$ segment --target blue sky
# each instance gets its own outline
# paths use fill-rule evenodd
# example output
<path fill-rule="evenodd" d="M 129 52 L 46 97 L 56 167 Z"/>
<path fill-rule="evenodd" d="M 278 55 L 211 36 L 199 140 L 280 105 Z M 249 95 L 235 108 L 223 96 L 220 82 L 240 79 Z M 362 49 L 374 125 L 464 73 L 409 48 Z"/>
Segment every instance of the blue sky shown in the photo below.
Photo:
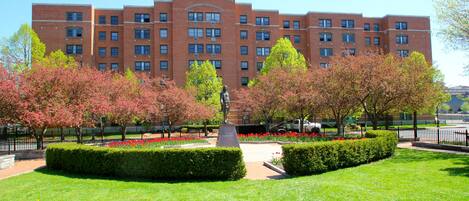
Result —
<path fill-rule="evenodd" d="M 304 14 L 309 11 L 330 12 L 344 12 L 361 13 L 365 16 L 372 17 L 381 17 L 388 14 L 399 15 L 411 15 L 430 16 L 432 24 L 432 49 L 434 62 L 444 74 L 447 86 L 465 85 L 469 86 L 469 77 L 463 77 L 462 74 L 464 64 L 469 64 L 469 58 L 462 52 L 452 50 L 446 47 L 444 42 L 438 36 L 439 25 L 436 19 L 432 1 L 430 0 L 325 0 L 290 0 L 286 1 L 274 0 L 238 0 L 235 2 L 251 3 L 255 9 L 271 9 L 278 10 L 282 13 L 299 14 Z M 0 0 L 0 38 L 8 37 L 17 30 L 22 23 L 31 22 L 31 3 L 63 3 L 86 4 L 92 4 L 98 8 L 121 8 L 125 5 L 153 5 L 153 0 L 134 0 L 130 1 L 118 0 Z"/>

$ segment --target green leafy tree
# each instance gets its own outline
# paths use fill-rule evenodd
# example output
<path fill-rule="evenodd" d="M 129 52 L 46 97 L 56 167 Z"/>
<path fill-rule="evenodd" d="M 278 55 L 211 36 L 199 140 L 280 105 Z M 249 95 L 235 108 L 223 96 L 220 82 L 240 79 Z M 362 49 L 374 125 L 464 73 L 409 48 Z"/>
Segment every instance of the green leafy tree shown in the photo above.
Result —
<path fill-rule="evenodd" d="M 449 45 L 455 49 L 460 49 L 464 51 L 469 50 L 469 2 L 466 0 L 435 0 L 435 8 L 438 20 L 442 26 L 442 31 L 441 29 L 440 35 L 447 41 Z M 469 65 L 465 65 L 465 75 L 469 76 Z"/>
<path fill-rule="evenodd" d="M 290 40 L 285 38 L 280 38 L 282 39 L 277 40 L 276 44 L 272 48 L 271 52 L 264 62 L 264 66 L 261 70 L 261 74 L 266 74 L 274 68 L 280 68 L 288 70 L 286 71 L 299 70 L 307 70 L 307 65 L 305 57 L 295 49 Z"/>
<path fill-rule="evenodd" d="M 427 62 L 424 55 L 418 52 L 413 52 L 410 56 L 404 59 L 402 66 L 404 79 L 401 86 L 405 88 L 405 102 L 404 109 L 413 113 L 414 133 L 414 138 L 417 138 L 417 113 L 433 113 L 438 105 L 448 101 L 449 96 L 445 91 L 442 74 L 435 68 Z"/>
<path fill-rule="evenodd" d="M 464 102 L 462 106 L 461 105 L 461 110 L 464 112 L 469 112 L 469 102 Z"/>
<path fill-rule="evenodd" d="M 220 93 L 223 87 L 222 79 L 218 76 L 215 68 L 210 61 L 206 61 L 199 65 L 198 62 L 194 62 L 189 70 L 186 75 L 186 79 L 185 88 L 188 90 L 193 92 L 196 101 L 210 108 L 215 111 L 218 111 L 221 106 L 220 103 Z M 204 121 L 204 131 L 206 136 L 208 135 L 207 126 L 209 121 L 208 119 Z"/>
<path fill-rule="evenodd" d="M 38 62 L 41 66 L 53 68 L 75 68 L 78 66 L 73 56 L 69 56 L 65 54 L 61 50 L 57 50 L 52 52 L 47 56 L 42 59 Z"/>
<path fill-rule="evenodd" d="M 8 65 L 18 72 L 22 72 L 23 70 L 31 68 L 32 64 L 42 60 L 45 54 L 46 48 L 45 44 L 41 42 L 38 36 L 32 28 L 27 24 L 23 24 L 17 32 L 12 36 L 4 41 L 3 45 L 1 47 L 2 59 L 4 64 Z"/>

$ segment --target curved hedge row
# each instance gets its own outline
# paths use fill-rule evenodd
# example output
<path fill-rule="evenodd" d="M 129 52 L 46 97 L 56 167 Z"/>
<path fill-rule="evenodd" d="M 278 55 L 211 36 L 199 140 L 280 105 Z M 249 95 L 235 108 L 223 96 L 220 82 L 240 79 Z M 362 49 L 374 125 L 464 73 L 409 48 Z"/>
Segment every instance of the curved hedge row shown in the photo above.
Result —
<path fill-rule="evenodd" d="M 88 146 L 72 143 L 50 144 L 46 151 L 46 163 L 48 168 L 56 170 L 63 170 L 68 172 L 121 177 L 159 179 L 204 179 L 227 180 L 235 180 L 243 178 L 246 173 L 245 165 L 243 161 L 242 153 L 239 148 L 206 148 L 184 149 L 126 149 Z"/>
<path fill-rule="evenodd" d="M 386 158 L 392 156 L 395 150 L 398 140 L 395 132 L 391 131 L 368 131 L 366 134 L 366 139 L 358 140 L 333 141 L 325 142 L 319 142 L 304 144 L 291 144 L 282 146 L 283 152 L 283 165 L 286 172 L 291 175 L 307 175 L 326 172 L 332 170 L 359 165 Z"/>

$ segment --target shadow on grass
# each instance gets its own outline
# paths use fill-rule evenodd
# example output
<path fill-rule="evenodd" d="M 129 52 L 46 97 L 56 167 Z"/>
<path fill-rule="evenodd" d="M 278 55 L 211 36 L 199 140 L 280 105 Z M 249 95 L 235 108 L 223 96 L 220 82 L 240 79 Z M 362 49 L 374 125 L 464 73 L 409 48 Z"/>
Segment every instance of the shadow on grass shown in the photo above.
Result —
<path fill-rule="evenodd" d="M 450 176 L 462 176 L 469 177 L 469 155 L 459 154 L 445 153 L 426 151 L 413 150 L 405 149 L 399 149 L 392 158 L 389 162 L 392 163 L 406 163 L 423 162 L 437 160 L 450 160 L 454 165 L 459 167 L 453 167 L 441 169 L 439 170 L 443 171 L 447 171 Z"/>
<path fill-rule="evenodd" d="M 154 183 L 170 184 L 181 183 L 194 183 L 215 182 L 237 182 L 232 180 L 209 179 L 168 179 L 154 179 L 132 178 L 117 177 L 107 176 L 103 176 L 87 174 L 71 173 L 59 170 L 53 170 L 46 168 L 48 167 L 44 167 L 34 170 L 34 171 L 42 174 L 54 176 L 60 176 L 69 178 L 74 179 L 88 179 L 103 180 L 123 182 L 131 182 Z"/>

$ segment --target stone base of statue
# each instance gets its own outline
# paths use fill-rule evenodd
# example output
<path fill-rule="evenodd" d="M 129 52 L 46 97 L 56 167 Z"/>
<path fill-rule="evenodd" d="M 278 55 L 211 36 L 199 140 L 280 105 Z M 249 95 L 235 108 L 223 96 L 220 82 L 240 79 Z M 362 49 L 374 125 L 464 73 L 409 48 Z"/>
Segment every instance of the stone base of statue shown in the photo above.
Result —
<path fill-rule="evenodd" d="M 228 124 L 222 124 L 220 127 L 217 140 L 217 147 L 235 147 L 240 148 L 238 136 L 237 135 L 236 128 L 234 125 Z"/>

